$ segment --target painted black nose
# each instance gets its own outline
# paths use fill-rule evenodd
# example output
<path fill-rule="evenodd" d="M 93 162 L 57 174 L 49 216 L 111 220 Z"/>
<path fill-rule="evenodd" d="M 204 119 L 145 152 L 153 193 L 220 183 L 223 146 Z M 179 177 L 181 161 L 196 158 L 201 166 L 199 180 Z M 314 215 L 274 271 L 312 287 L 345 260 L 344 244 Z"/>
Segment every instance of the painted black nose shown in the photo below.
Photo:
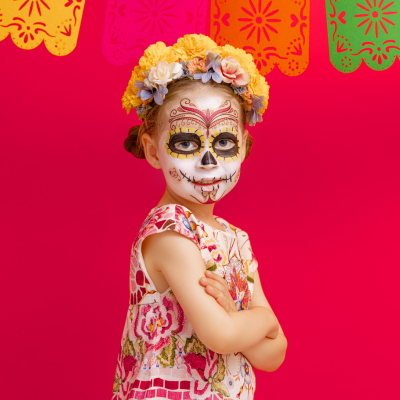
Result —
<path fill-rule="evenodd" d="M 203 157 L 201 161 L 201 165 L 208 165 L 210 164 L 217 165 L 217 162 L 213 155 L 209 152 L 211 151 L 207 151 Z"/>

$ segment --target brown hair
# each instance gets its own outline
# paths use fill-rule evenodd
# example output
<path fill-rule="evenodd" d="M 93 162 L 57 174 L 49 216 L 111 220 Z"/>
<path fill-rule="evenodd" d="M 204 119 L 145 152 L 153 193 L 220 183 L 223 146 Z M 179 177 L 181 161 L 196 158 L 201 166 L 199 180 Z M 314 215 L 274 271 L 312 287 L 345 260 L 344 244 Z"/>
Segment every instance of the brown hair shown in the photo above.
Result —
<path fill-rule="evenodd" d="M 145 155 L 141 139 L 141 137 L 146 131 L 151 137 L 155 136 L 159 133 L 161 122 L 160 114 L 161 106 L 155 104 L 148 112 L 146 118 L 141 125 L 135 126 L 130 129 L 128 136 L 124 142 L 124 146 L 125 150 L 132 154 L 137 158 L 145 159 Z M 164 105 L 176 97 L 184 91 L 190 88 L 201 85 L 203 87 L 206 85 L 213 87 L 228 94 L 238 102 L 240 106 L 241 112 L 240 120 L 242 125 L 242 130 L 244 130 L 245 124 L 245 101 L 234 93 L 228 84 L 222 83 L 218 84 L 211 79 L 206 83 L 200 81 L 187 78 L 183 78 L 171 83 L 168 87 L 168 93 L 165 98 L 163 104 Z M 253 138 L 249 134 L 246 143 L 246 154 L 245 159 L 249 156 L 253 142 Z"/>

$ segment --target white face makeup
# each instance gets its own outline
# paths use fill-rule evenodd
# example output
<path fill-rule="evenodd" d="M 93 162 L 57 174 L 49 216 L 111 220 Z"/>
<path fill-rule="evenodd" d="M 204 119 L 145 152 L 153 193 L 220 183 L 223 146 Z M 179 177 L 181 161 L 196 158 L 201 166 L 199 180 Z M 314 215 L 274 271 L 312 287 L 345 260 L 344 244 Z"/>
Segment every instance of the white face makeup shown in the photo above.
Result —
<path fill-rule="evenodd" d="M 215 203 L 228 193 L 236 184 L 239 178 L 241 159 L 241 151 L 242 133 L 239 128 L 239 113 L 236 107 L 229 101 L 220 96 L 200 96 L 193 95 L 191 99 L 187 98 L 169 104 L 169 114 L 168 125 L 164 124 L 159 143 L 159 157 L 164 175 L 168 185 L 176 194 L 187 200 L 204 204 Z"/>

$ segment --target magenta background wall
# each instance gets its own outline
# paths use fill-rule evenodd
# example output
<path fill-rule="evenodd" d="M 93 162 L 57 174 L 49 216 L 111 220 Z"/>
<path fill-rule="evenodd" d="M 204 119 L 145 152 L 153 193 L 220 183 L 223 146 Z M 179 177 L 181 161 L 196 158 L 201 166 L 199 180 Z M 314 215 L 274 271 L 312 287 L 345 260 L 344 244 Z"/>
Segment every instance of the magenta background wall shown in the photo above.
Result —
<path fill-rule="evenodd" d="M 287 358 L 274 374 L 256 370 L 257 382 L 256 399 L 327 399 L 399 399 L 399 305 L 400 145 L 399 124 L 400 60 L 387 70 L 376 73 L 365 66 L 347 76 L 330 66 L 324 1 L 311 3 L 310 65 L 299 77 L 287 77 L 277 70 L 266 76 L 271 86 L 270 101 L 264 123 L 252 130 L 256 145 L 250 159 L 246 161 L 237 188 L 216 206 L 216 213 L 249 232 L 264 289 L 288 339 Z M 118 350 L 128 305 L 129 286 L 128 281 L 130 247 L 147 212 L 156 205 L 165 187 L 160 171 L 152 170 L 145 160 L 138 160 L 124 151 L 123 144 L 129 128 L 137 122 L 134 115 L 127 116 L 120 101 L 135 64 L 114 67 L 101 54 L 106 0 L 86 2 L 77 48 L 67 57 L 52 56 L 43 45 L 29 51 L 18 49 L 9 38 L 0 43 L 1 73 L 0 149 L 1 225 L 1 331 L 1 399 L 110 399 Z"/>

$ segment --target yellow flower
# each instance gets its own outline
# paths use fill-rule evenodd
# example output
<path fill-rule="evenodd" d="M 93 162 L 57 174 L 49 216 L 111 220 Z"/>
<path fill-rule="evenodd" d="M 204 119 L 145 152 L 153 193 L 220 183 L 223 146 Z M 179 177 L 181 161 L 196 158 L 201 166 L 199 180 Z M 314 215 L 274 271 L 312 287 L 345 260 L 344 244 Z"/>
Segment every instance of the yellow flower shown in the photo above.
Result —
<path fill-rule="evenodd" d="M 180 57 L 182 59 L 186 57 L 186 53 L 181 51 L 177 51 L 172 47 L 168 47 L 162 42 L 156 42 L 158 43 L 149 46 L 145 51 L 143 56 L 139 59 L 139 64 L 144 71 L 150 70 L 150 68 L 156 66 L 159 61 L 165 61 L 169 64 L 175 62 L 179 62 Z"/>
<path fill-rule="evenodd" d="M 158 42 L 152 45 L 151 45 L 145 50 L 144 55 L 140 58 L 139 63 L 140 67 L 145 71 L 156 65 L 159 61 L 164 60 L 168 62 L 166 59 L 170 49 L 171 48 L 166 46 L 164 42 Z"/>
<path fill-rule="evenodd" d="M 133 86 L 136 80 L 144 81 L 145 78 L 140 67 L 141 66 L 136 66 L 132 72 L 132 75 L 122 99 L 123 108 L 125 108 L 128 114 L 131 109 L 138 106 L 142 104 L 142 100 L 136 97 L 136 93 L 140 90 Z"/>
<path fill-rule="evenodd" d="M 239 62 L 241 67 L 252 76 L 258 74 L 259 74 L 258 70 L 253 60 L 253 56 L 247 53 L 243 50 L 239 48 L 236 48 L 228 44 L 220 48 L 220 53 L 223 59 L 229 56 L 233 57 L 233 58 Z"/>
<path fill-rule="evenodd" d="M 184 48 L 178 48 L 170 47 L 170 52 L 169 56 L 171 60 L 169 63 L 175 62 L 179 62 L 180 58 L 181 59 L 187 62 L 188 58 L 187 54 Z"/>
<path fill-rule="evenodd" d="M 129 114 L 130 110 L 135 107 L 142 105 L 142 101 L 141 99 L 136 97 L 136 95 L 131 92 L 128 87 L 122 98 L 122 107 L 127 110 L 127 114 Z"/>
<path fill-rule="evenodd" d="M 257 111 L 262 115 L 263 114 L 264 114 L 265 111 L 268 105 L 268 100 L 264 100 L 263 103 L 264 107 L 261 109 Z"/>
<path fill-rule="evenodd" d="M 207 36 L 200 34 L 188 34 L 183 37 L 178 39 L 177 43 L 174 44 L 173 47 L 177 52 L 182 52 L 183 50 L 186 54 L 186 59 L 183 61 L 188 61 L 196 57 L 201 57 L 205 58 L 206 51 L 211 50 L 214 52 L 218 52 L 219 48 L 215 42 Z"/>
<path fill-rule="evenodd" d="M 164 60 L 170 64 L 175 62 L 179 62 L 180 59 L 184 59 L 185 56 L 186 58 L 186 53 L 182 52 L 183 51 L 178 51 L 172 47 L 168 47 L 168 51 L 165 55 L 163 59 Z"/>
<path fill-rule="evenodd" d="M 144 81 L 145 77 L 142 72 L 142 69 L 139 67 L 141 66 L 136 66 L 132 72 L 132 74 L 127 87 L 127 91 L 130 87 L 131 92 L 134 94 L 136 94 L 137 93 L 139 89 L 137 89 L 134 85 L 135 81 L 137 80 Z"/>
<path fill-rule="evenodd" d="M 251 76 L 249 87 L 252 93 L 257 96 L 263 96 L 264 98 L 263 105 L 265 106 L 261 109 L 257 111 L 261 114 L 263 114 L 264 113 L 268 105 L 269 95 L 269 88 L 270 88 L 266 81 L 264 77 L 258 73 L 256 74 Z"/>

